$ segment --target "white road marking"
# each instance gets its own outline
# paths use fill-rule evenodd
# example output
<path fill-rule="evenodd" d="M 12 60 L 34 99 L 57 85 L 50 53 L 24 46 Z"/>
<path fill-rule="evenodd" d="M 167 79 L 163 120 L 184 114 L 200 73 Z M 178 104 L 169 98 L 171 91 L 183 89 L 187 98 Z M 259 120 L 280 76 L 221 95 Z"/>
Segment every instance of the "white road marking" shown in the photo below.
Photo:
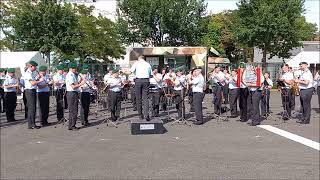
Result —
<path fill-rule="evenodd" d="M 283 130 L 269 125 L 258 125 L 258 127 L 269 131 L 284 137 L 289 139 L 307 146 L 317 150 L 320 151 L 320 144 L 318 142 L 314 141 L 311 140 L 300 136 Z"/>

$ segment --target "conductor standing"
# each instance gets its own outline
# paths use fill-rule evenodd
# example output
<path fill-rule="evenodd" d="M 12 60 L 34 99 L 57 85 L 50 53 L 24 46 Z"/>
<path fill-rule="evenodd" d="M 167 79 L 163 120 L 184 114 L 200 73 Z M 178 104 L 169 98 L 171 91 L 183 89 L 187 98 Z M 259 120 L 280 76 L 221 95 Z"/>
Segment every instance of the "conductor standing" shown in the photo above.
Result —
<path fill-rule="evenodd" d="M 145 119 L 149 122 L 150 118 L 148 114 L 149 110 L 149 103 L 147 98 L 149 95 L 150 78 L 152 74 L 152 70 L 151 65 L 147 62 L 145 60 L 144 56 L 139 56 L 138 61 L 133 64 L 131 68 L 129 74 L 134 73 L 136 77 L 135 82 L 135 91 L 137 108 L 140 120 Z M 144 97 L 143 99 L 141 98 Z"/>

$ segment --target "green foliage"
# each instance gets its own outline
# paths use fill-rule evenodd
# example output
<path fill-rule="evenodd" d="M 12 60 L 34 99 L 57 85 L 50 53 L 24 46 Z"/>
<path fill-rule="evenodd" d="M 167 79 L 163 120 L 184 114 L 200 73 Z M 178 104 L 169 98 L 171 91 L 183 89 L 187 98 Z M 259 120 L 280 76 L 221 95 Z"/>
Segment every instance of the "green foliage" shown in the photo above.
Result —
<path fill-rule="evenodd" d="M 199 45 L 203 31 L 203 27 L 202 16 L 204 15 L 206 7 L 203 0 L 118 0 L 118 17 L 119 31 L 123 40 L 128 44 L 134 42 L 138 42 L 145 45 L 152 44 L 155 46 L 162 46 L 195 45 Z"/>
<path fill-rule="evenodd" d="M 0 43 L 1 48 L 7 48 L 11 50 L 27 50 L 37 51 L 39 50 L 48 56 L 50 52 L 54 51 L 60 59 L 54 59 L 56 64 L 66 58 L 70 59 L 79 58 L 84 59 L 88 57 L 107 60 L 111 58 L 119 58 L 124 53 L 117 31 L 116 25 L 108 19 L 101 16 L 95 17 L 92 15 L 93 7 L 78 6 L 68 3 L 61 4 L 56 2 L 56 0 L 40 0 L 36 1 L 24 0 L 13 0 L 6 3 L 0 3 L 3 8 L 1 28 L 6 36 Z"/>
<path fill-rule="evenodd" d="M 316 36 L 317 29 L 317 25 L 312 23 L 306 22 L 306 20 L 304 16 L 299 16 L 295 21 L 295 25 L 296 32 L 300 41 L 312 41 Z"/>
<path fill-rule="evenodd" d="M 300 45 L 299 38 L 295 24 L 296 20 L 300 17 L 303 10 L 303 0 L 250 0 L 252 1 L 244 0 L 240 0 L 238 7 L 239 24 L 240 24 L 237 34 L 240 42 L 251 47 L 257 46 L 264 51 L 262 60 L 264 68 L 266 65 L 266 54 L 270 53 L 271 57 L 276 55 L 280 57 L 287 58 L 290 56 L 289 50 Z"/>

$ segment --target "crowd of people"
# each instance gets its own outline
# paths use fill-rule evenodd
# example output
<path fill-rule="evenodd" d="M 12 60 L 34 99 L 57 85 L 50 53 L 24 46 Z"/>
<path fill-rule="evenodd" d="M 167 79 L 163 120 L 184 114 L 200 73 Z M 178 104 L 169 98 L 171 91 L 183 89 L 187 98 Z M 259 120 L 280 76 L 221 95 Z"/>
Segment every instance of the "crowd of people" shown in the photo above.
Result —
<path fill-rule="evenodd" d="M 242 122 L 247 122 L 253 126 L 260 124 L 261 120 L 270 115 L 270 91 L 276 84 L 281 95 L 283 110 L 282 117 L 284 121 L 289 120 L 295 107 L 295 96 L 300 95 L 301 110 L 302 116 L 297 122 L 303 124 L 309 124 L 311 112 L 311 99 L 315 90 L 317 91 L 320 110 L 320 76 L 318 71 L 314 76 L 308 68 L 308 64 L 304 62 L 300 63 L 300 70 L 295 73 L 286 63 L 282 67 L 281 72 L 275 81 L 271 81 L 269 72 L 263 72 L 260 67 L 241 63 L 229 69 L 217 66 L 209 74 L 206 82 L 202 70 L 199 66 L 188 71 L 184 68 L 180 67 L 173 69 L 167 67 L 160 70 L 158 66 L 151 66 L 142 55 L 128 70 L 121 70 L 117 68 L 110 68 L 103 79 L 104 85 L 103 90 L 107 95 L 108 109 L 111 115 L 109 120 L 116 122 L 120 119 L 121 102 L 124 96 L 130 94 L 133 110 L 138 112 L 139 119 L 148 121 L 159 116 L 159 111 L 168 111 L 168 104 L 174 101 L 177 112 L 177 119 L 184 119 L 184 108 L 183 103 L 186 95 L 190 106 L 190 112 L 195 112 L 195 125 L 204 124 L 202 108 L 202 103 L 208 83 L 212 86 L 213 100 L 213 112 L 220 117 L 226 110 L 222 104 L 230 104 L 230 118 L 238 118 Z M 90 126 L 89 115 L 92 91 L 99 91 L 98 87 L 88 70 L 89 66 L 84 63 L 79 71 L 79 65 L 75 63 L 69 63 L 67 67 L 61 64 L 55 67 L 56 72 L 53 76 L 48 76 L 48 68 L 44 66 L 36 67 L 39 65 L 34 61 L 29 61 L 19 81 L 15 75 L 15 68 L 0 69 L 0 112 L 5 113 L 8 122 L 16 121 L 15 112 L 18 87 L 22 91 L 25 113 L 29 129 L 37 129 L 41 127 L 51 125 L 48 121 L 51 90 L 54 90 L 57 122 L 64 118 L 64 109 L 69 109 L 69 130 L 78 130 L 76 123 L 78 116 L 78 110 L 80 104 L 80 119 L 83 126 Z M 37 102 L 38 102 L 39 120 L 41 126 L 36 125 Z"/>

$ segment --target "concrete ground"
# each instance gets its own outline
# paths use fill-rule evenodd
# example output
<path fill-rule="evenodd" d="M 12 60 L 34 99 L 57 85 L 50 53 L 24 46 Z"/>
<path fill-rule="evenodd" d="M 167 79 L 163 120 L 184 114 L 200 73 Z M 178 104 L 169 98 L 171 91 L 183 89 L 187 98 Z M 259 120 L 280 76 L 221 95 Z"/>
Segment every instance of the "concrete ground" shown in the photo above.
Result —
<path fill-rule="evenodd" d="M 212 116 L 211 95 L 206 95 L 204 103 L 204 114 L 207 122 L 201 126 L 190 126 L 165 124 L 166 133 L 158 135 L 131 135 L 129 121 L 135 117 L 136 111 L 132 111 L 132 106 L 128 104 L 122 106 L 127 108 L 122 110 L 122 119 L 117 128 L 107 126 L 103 123 L 97 130 L 98 124 L 111 115 L 101 112 L 97 117 L 93 114 L 89 116 L 89 120 L 94 125 L 75 131 L 68 131 L 66 125 L 44 127 L 38 130 L 29 130 L 22 112 L 18 109 L 16 115 L 18 122 L 6 123 L 6 118 L 1 115 L 1 179 L 148 179 L 319 179 L 319 151 L 268 131 L 259 127 L 252 127 L 235 119 L 229 119 L 229 121 L 220 121 Z M 312 97 L 312 114 L 311 125 L 298 125 L 295 118 L 284 123 L 281 119 L 279 114 L 281 110 L 280 96 L 278 92 L 272 92 L 270 103 L 272 115 L 261 124 L 270 125 L 314 141 L 319 142 L 319 113 L 317 96 Z M 52 108 L 49 122 L 56 122 L 56 116 Z M 187 117 L 193 121 L 193 114 L 190 114 L 187 106 Z M 297 97 L 295 110 L 299 109 L 299 101 Z M 172 106 L 172 117 L 177 116 Z M 96 107 L 91 107 L 93 113 Z M 161 118 L 165 118 L 164 112 Z"/>

